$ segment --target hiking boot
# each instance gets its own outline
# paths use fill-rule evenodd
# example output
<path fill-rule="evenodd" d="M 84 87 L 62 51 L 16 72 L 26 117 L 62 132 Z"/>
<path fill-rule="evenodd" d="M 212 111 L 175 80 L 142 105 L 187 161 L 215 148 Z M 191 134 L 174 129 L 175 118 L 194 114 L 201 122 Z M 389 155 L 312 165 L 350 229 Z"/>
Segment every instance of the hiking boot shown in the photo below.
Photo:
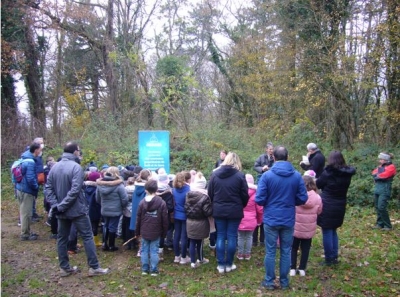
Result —
<path fill-rule="evenodd" d="M 232 266 L 226 266 L 225 270 L 227 273 L 232 271 L 236 269 L 237 268 L 235 264 L 232 264 Z"/>
<path fill-rule="evenodd" d="M 110 270 L 107 268 L 104 269 L 99 267 L 99 268 L 96 269 L 92 268 L 89 269 L 89 276 L 93 276 L 102 275 L 108 274 Z"/>
<path fill-rule="evenodd" d="M 31 236 L 21 236 L 21 241 L 31 241 L 36 240 L 38 239 L 38 235 L 34 234 L 29 235 Z"/>
<path fill-rule="evenodd" d="M 62 277 L 66 277 L 70 275 L 75 274 L 79 272 L 79 270 L 77 266 L 74 266 L 66 269 L 60 268 L 60 276 Z"/>

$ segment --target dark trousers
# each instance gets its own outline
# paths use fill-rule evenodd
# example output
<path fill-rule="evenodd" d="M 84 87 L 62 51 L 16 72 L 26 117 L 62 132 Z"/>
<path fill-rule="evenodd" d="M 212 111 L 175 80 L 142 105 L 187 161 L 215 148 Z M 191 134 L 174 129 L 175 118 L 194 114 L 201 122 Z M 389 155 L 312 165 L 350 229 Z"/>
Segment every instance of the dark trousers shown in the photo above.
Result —
<path fill-rule="evenodd" d="M 264 234 L 264 230 L 263 225 L 261 225 L 256 227 L 253 233 L 253 244 L 255 247 L 258 243 L 263 244 L 264 244 L 265 237 Z M 259 236 L 259 240 L 258 242 L 258 238 Z M 260 235 L 260 236 L 257 235 L 261 234 Z"/>
<path fill-rule="evenodd" d="M 306 268 L 309 256 L 310 249 L 311 247 L 312 239 L 302 239 L 294 237 L 293 236 L 293 240 L 291 254 L 291 269 L 296 269 L 297 263 L 297 254 L 300 246 L 301 250 L 301 254 L 300 263 L 298 270 L 305 270 Z"/>

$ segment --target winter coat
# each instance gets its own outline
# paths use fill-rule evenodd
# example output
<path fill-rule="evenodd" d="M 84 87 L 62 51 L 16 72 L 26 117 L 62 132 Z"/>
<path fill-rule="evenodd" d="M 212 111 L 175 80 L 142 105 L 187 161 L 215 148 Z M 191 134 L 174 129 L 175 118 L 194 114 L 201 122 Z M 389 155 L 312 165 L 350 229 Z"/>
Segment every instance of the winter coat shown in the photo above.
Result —
<path fill-rule="evenodd" d="M 352 176 L 356 173 L 355 168 L 349 166 L 339 169 L 337 169 L 332 166 L 328 165 L 316 182 L 317 187 L 322 190 L 321 196 L 323 205 L 322 213 L 318 216 L 317 225 L 324 229 L 335 229 L 339 227 L 343 224 L 347 201 L 347 192 L 350 185 Z"/>
<path fill-rule="evenodd" d="M 154 240 L 160 237 L 163 238 L 166 236 L 168 228 L 169 223 L 168 216 L 168 211 L 165 203 L 160 196 L 155 196 L 149 201 L 147 201 L 147 198 L 142 200 L 139 205 L 137 213 L 137 221 L 135 225 L 136 229 L 136 236 L 142 236 L 143 239 L 150 240 Z"/>
<path fill-rule="evenodd" d="M 229 165 L 222 165 L 212 173 L 208 187 L 208 194 L 213 204 L 213 217 L 220 219 L 242 219 L 244 215 L 243 210 L 247 204 L 249 199 L 247 182 L 243 173 Z"/>
<path fill-rule="evenodd" d="M 264 171 L 261 169 L 266 165 L 270 168 L 272 167 L 274 163 L 274 159 L 273 157 L 268 155 L 269 154 L 263 154 L 259 156 L 255 162 L 254 167 L 254 169 L 257 173 L 262 174 Z"/>
<path fill-rule="evenodd" d="M 28 161 L 24 161 L 21 166 L 22 170 L 23 177 L 20 183 L 16 183 L 15 185 L 16 189 L 22 192 L 30 194 L 36 197 L 38 193 L 39 187 L 37 175 L 37 171 L 36 163 L 37 161 L 34 155 L 28 150 L 29 151 L 24 152 L 21 157 L 23 160 L 30 159 L 34 161 L 35 162 Z"/>
<path fill-rule="evenodd" d="M 317 225 L 317 217 L 322 211 L 322 206 L 323 208 L 321 197 L 313 190 L 308 191 L 308 199 L 305 204 L 300 206 L 296 206 L 296 216 L 294 230 L 294 237 L 302 239 L 308 239 L 312 238 L 315 234 Z"/>
<path fill-rule="evenodd" d="M 248 189 L 249 197 L 250 197 L 248 203 L 244 209 L 244 216 L 240 223 L 238 230 L 241 231 L 254 231 L 255 228 L 262 223 L 263 213 L 263 208 L 255 203 L 255 197 L 257 186 L 250 184 L 248 184 L 249 190 Z"/>
<path fill-rule="evenodd" d="M 181 188 L 173 188 L 173 196 L 175 201 L 174 212 L 174 219 L 182 220 L 186 220 L 187 219 L 185 211 L 185 205 L 186 195 L 190 190 L 190 186 L 187 184 L 183 184 L 185 185 Z"/>
<path fill-rule="evenodd" d="M 304 182 L 300 173 L 296 171 L 291 163 L 287 161 L 277 161 L 271 169 L 263 174 L 259 181 L 255 199 L 255 203 L 264 207 L 263 218 L 263 223 L 271 227 L 280 226 L 293 227 L 295 223 L 295 206 L 301 205 L 305 204 L 308 198 L 306 188 Z"/>
<path fill-rule="evenodd" d="M 76 158 L 74 154 L 70 153 L 63 153 L 61 160 L 55 164 L 49 173 L 45 187 L 46 197 L 51 206 L 57 205 L 60 214 L 55 216 L 59 219 L 71 219 L 88 214 L 88 204 L 83 189 L 84 173 L 81 167 L 75 160 Z"/>
<path fill-rule="evenodd" d="M 130 225 L 129 229 L 131 230 L 135 230 L 136 226 L 137 216 L 138 207 L 140 203 L 144 198 L 146 195 L 145 189 L 144 187 L 145 183 L 143 182 L 135 182 L 135 189 L 133 193 L 132 200 L 132 207 Z"/>
<path fill-rule="evenodd" d="M 313 170 L 316 174 L 316 178 L 319 178 L 322 173 L 324 169 L 325 163 L 325 157 L 319 149 L 316 152 L 310 155 L 309 156 L 309 165 L 303 164 L 305 163 L 300 163 L 301 168 L 305 170 Z"/>
<path fill-rule="evenodd" d="M 186 226 L 187 234 L 188 238 L 193 239 L 203 239 L 208 237 L 210 232 L 210 226 L 208 218 L 212 215 L 212 204 L 210 199 L 208 196 L 206 191 L 196 190 L 191 190 L 186 194 L 185 210 L 187 218 Z"/>
<path fill-rule="evenodd" d="M 122 179 L 116 178 L 106 177 L 96 180 L 97 186 L 96 201 L 101 204 L 101 212 L 102 216 L 109 217 L 114 217 L 121 216 L 123 209 L 127 207 L 128 201 L 127 194 Z"/>
<path fill-rule="evenodd" d="M 132 197 L 134 192 L 135 186 L 133 185 L 125 185 L 125 189 L 127 194 L 128 202 L 127 206 L 126 207 L 123 211 L 123 215 L 126 217 L 130 218 L 131 217 L 132 207 Z"/>
<path fill-rule="evenodd" d="M 174 198 L 172 193 L 172 189 L 167 185 L 165 187 L 159 188 L 158 189 L 156 193 L 156 195 L 161 197 L 163 199 L 166 204 L 168 211 L 169 214 L 174 212 L 175 202 L 174 203 Z"/>
<path fill-rule="evenodd" d="M 100 221 L 101 217 L 101 205 L 97 202 L 96 198 L 97 184 L 95 181 L 85 181 L 84 183 L 85 187 L 84 192 L 85 192 L 85 196 L 87 200 L 89 207 L 89 216 L 91 221 Z"/>
<path fill-rule="evenodd" d="M 372 173 L 374 179 L 375 185 L 374 194 L 377 195 L 382 195 L 388 197 L 392 196 L 391 195 L 392 184 L 393 178 L 396 174 L 396 169 L 395 165 L 390 162 L 389 163 L 385 163 L 373 170 Z"/>

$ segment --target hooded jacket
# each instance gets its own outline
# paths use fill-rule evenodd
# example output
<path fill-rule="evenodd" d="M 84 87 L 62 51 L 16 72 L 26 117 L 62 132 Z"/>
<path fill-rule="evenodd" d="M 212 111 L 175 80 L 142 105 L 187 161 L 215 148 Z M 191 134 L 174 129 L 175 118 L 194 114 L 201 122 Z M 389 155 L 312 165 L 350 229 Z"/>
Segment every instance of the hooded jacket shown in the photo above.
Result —
<path fill-rule="evenodd" d="M 146 195 L 145 189 L 144 187 L 145 183 L 143 182 L 135 182 L 135 189 L 133 193 L 132 200 L 132 207 L 130 225 L 129 229 L 131 230 L 135 230 L 136 228 L 136 220 L 138 208 L 139 205 Z"/>
<path fill-rule="evenodd" d="M 213 172 L 210 178 L 208 189 L 208 194 L 213 204 L 213 217 L 220 219 L 242 219 L 244 215 L 243 210 L 247 204 L 249 199 L 247 182 L 243 173 L 229 165 L 222 165 Z"/>
<path fill-rule="evenodd" d="M 91 221 L 100 221 L 101 217 L 101 205 L 96 201 L 96 197 L 97 185 L 95 181 L 85 181 L 84 183 L 85 187 L 84 191 L 89 207 L 89 216 Z"/>
<path fill-rule="evenodd" d="M 255 196 L 257 188 L 258 187 L 253 184 L 248 184 L 249 190 L 248 188 L 249 198 L 250 196 L 248 203 L 244 209 L 244 216 L 239 226 L 238 230 L 243 231 L 254 231 L 255 228 L 262 223 L 263 213 L 263 208 L 255 203 Z"/>
<path fill-rule="evenodd" d="M 277 161 L 271 169 L 263 174 L 259 181 L 255 199 L 255 203 L 264 207 L 263 223 L 271 227 L 278 226 L 293 227 L 295 223 L 295 206 L 305 204 L 308 198 L 306 188 L 304 182 L 300 173 L 296 171 L 291 163 L 287 161 Z"/>
<path fill-rule="evenodd" d="M 185 211 L 185 203 L 186 195 L 190 190 L 190 186 L 187 184 L 183 184 L 185 185 L 181 188 L 173 188 L 173 196 L 175 201 L 174 212 L 174 219 L 182 220 L 186 220 L 187 219 Z"/>
<path fill-rule="evenodd" d="M 122 179 L 118 178 L 105 177 L 96 181 L 97 185 L 96 201 L 101 204 L 101 212 L 102 216 L 109 217 L 116 217 L 121 216 L 123 209 L 127 207 L 128 201 L 127 194 Z"/>
<path fill-rule="evenodd" d="M 34 161 L 35 162 L 29 161 L 22 162 L 21 169 L 22 167 L 23 178 L 20 183 L 16 183 L 16 189 L 22 192 L 30 194 L 36 197 L 38 193 L 39 188 L 37 174 L 37 169 L 36 164 L 37 160 L 33 154 L 28 150 L 23 153 L 21 157 L 23 160 L 30 159 Z"/>
<path fill-rule="evenodd" d="M 187 219 L 186 227 L 187 233 L 188 238 L 193 239 L 203 239 L 208 237 L 210 232 L 210 226 L 208 218 L 212 213 L 212 203 L 205 190 L 192 190 L 187 193 L 186 197 L 185 208 Z"/>
<path fill-rule="evenodd" d="M 317 225 L 317 217 L 322 211 L 322 201 L 320 196 L 313 190 L 308 191 L 308 199 L 305 204 L 300 206 L 296 206 L 296 214 L 294 232 L 294 237 L 302 239 L 308 239 L 312 238 L 315 234 Z"/>
<path fill-rule="evenodd" d="M 61 160 L 53 166 L 49 173 L 45 187 L 47 201 L 49 202 L 52 207 L 56 205 L 60 213 L 55 216 L 59 219 L 71 219 L 88 214 L 88 205 L 82 186 L 83 186 L 84 174 L 83 170 L 79 164 L 75 160 L 76 158 L 74 154 L 70 153 L 63 153 Z"/>
<path fill-rule="evenodd" d="M 323 205 L 322 213 L 318 216 L 317 223 L 319 226 L 325 229 L 335 229 L 339 227 L 343 224 L 347 201 L 347 192 L 350 185 L 352 176 L 356 173 L 355 168 L 349 166 L 338 169 L 330 165 L 328 165 L 324 170 L 321 176 L 317 179 L 316 184 L 318 188 L 322 190 L 321 196 Z"/>
<path fill-rule="evenodd" d="M 137 214 L 136 231 L 136 236 L 142 236 L 143 239 L 150 240 L 154 240 L 160 237 L 163 238 L 166 236 L 168 228 L 169 223 L 168 216 L 168 211 L 165 203 L 160 196 L 153 196 L 150 201 L 147 201 L 147 198 L 142 200 L 139 205 Z"/>

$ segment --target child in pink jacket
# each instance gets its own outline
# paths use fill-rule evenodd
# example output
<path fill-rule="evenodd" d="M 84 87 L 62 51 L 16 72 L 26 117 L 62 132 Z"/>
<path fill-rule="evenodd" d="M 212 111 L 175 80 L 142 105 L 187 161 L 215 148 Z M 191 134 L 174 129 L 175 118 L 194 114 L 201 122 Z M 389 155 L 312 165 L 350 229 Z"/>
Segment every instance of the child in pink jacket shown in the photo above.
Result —
<path fill-rule="evenodd" d="M 291 254 L 291 265 L 290 276 L 296 276 L 297 256 L 299 245 L 301 248 L 301 255 L 300 264 L 298 270 L 300 276 L 305 276 L 305 271 L 308 260 L 313 235 L 315 235 L 317 223 L 317 217 L 322 211 L 322 202 L 321 197 L 316 193 L 317 189 L 315 181 L 313 177 L 304 174 L 303 179 L 307 189 L 308 195 L 308 200 L 304 205 L 296 206 L 296 217 L 294 229 L 294 235 Z"/>
<path fill-rule="evenodd" d="M 255 230 L 256 226 L 262 224 L 263 211 L 263 207 L 256 204 L 255 201 L 255 196 L 257 187 L 254 183 L 254 177 L 250 174 L 246 174 L 246 179 L 248 186 L 248 193 L 250 198 L 247 205 L 244 209 L 244 216 L 239 226 L 238 231 L 238 251 L 237 258 L 240 260 L 250 260 L 251 256 L 252 242 L 253 231 Z"/>

